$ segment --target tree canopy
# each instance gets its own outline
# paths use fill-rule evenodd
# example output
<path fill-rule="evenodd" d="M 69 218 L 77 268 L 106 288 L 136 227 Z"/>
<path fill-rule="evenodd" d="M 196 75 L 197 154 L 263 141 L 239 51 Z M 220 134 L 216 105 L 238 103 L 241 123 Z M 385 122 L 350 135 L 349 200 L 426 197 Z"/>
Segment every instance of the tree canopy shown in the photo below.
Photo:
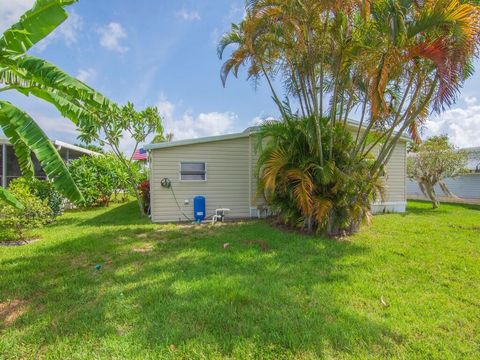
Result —
<path fill-rule="evenodd" d="M 410 179 L 417 181 L 421 191 L 427 198 L 431 200 L 434 208 L 439 207 L 439 201 L 434 187 L 438 185 L 443 192 L 448 196 L 455 196 L 448 188 L 444 181 L 447 178 L 454 178 L 467 172 L 466 166 L 468 158 L 468 154 L 465 151 L 456 149 L 449 141 L 448 136 L 444 135 L 440 136 L 431 137 L 421 144 L 414 147 L 408 159 L 407 168 L 407 173 Z"/>
<path fill-rule="evenodd" d="M 245 18 L 222 37 L 218 49 L 219 56 L 223 57 L 228 46 L 234 45 L 221 70 L 221 77 L 224 84 L 231 73 L 237 76 L 241 67 L 247 67 L 248 78 L 255 80 L 265 79 L 283 116 L 285 101 L 296 107 L 302 116 L 327 117 L 332 127 L 337 123 L 348 124 L 350 115 L 354 113 L 358 116 L 355 155 L 365 156 L 378 145 L 377 161 L 371 172 L 378 172 L 390 158 L 396 143 L 406 130 L 415 141 L 420 141 L 419 130 L 429 113 L 442 110 L 453 104 L 464 82 L 473 72 L 473 59 L 478 54 L 479 36 L 479 8 L 474 1 L 440 0 L 421 2 L 409 0 L 329 1 L 307 0 L 247 0 Z M 321 141 L 322 137 L 319 133 L 318 154 L 322 165 L 332 155 L 333 140 L 326 144 Z M 283 95 L 275 85 L 279 82 L 283 83 Z M 328 147 L 327 159 L 323 155 L 322 147 Z"/>

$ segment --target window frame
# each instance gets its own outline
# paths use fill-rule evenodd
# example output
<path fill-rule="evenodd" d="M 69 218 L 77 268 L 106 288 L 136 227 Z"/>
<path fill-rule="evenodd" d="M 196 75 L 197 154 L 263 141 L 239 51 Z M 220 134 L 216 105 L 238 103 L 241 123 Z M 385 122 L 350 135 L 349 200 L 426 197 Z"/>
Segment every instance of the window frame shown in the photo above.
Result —
<path fill-rule="evenodd" d="M 207 182 L 208 176 L 208 165 L 206 161 L 192 160 L 193 161 L 183 160 L 178 163 L 179 182 Z M 182 179 L 182 164 L 204 164 L 204 179 L 200 180 L 194 180 Z"/>

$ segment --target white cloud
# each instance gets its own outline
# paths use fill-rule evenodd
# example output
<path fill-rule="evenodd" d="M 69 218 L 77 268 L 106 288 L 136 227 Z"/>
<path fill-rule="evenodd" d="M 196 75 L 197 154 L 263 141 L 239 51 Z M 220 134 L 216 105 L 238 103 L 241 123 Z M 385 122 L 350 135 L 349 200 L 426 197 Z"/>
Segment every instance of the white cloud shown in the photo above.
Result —
<path fill-rule="evenodd" d="M 197 12 L 199 11 L 183 9 L 177 12 L 176 11 L 176 16 L 180 18 L 185 21 L 191 21 L 200 20 L 201 18 L 200 14 Z"/>
<path fill-rule="evenodd" d="M 222 19 L 222 23 L 221 27 L 216 27 L 212 30 L 211 35 L 211 40 L 213 45 L 217 46 L 223 34 L 230 31 L 230 27 L 232 23 L 237 23 L 246 16 L 246 12 L 244 3 L 240 2 L 232 3 L 228 11 Z"/>
<path fill-rule="evenodd" d="M 121 53 L 128 52 L 129 48 L 121 44 L 122 40 L 128 37 L 126 32 L 120 23 L 112 22 L 100 28 L 96 31 L 100 34 L 100 42 L 101 46 L 109 50 Z"/>
<path fill-rule="evenodd" d="M 36 0 L 0 0 L 0 32 L 2 33 L 17 21 L 23 13 L 32 7 L 35 1 Z"/>
<path fill-rule="evenodd" d="M 37 113 L 29 113 L 35 121 L 47 134 L 51 138 L 55 140 L 71 141 L 71 139 L 76 138 L 79 133 L 75 125 L 69 120 L 65 118 L 56 116 L 48 116 L 43 114 Z"/>
<path fill-rule="evenodd" d="M 464 108 L 457 107 L 447 110 L 443 113 L 428 120 L 426 124 L 426 135 L 429 136 L 448 134 L 453 144 L 461 148 L 469 147 L 480 146 L 480 107 L 475 97 L 468 97 L 463 100 L 468 105 Z"/>
<path fill-rule="evenodd" d="M 477 98 L 474 96 L 466 96 L 465 95 L 464 100 L 467 105 L 473 105 L 477 102 Z"/>
<path fill-rule="evenodd" d="M 165 119 L 172 120 L 174 115 L 175 105 L 166 99 L 165 95 L 161 93 L 160 99 L 157 105 L 156 104 L 159 114 Z"/>
<path fill-rule="evenodd" d="M 244 3 L 245 2 L 239 2 L 237 3 L 232 3 L 230 7 L 229 11 L 223 19 L 224 23 L 238 22 L 246 16 L 246 9 Z"/>
<path fill-rule="evenodd" d="M 218 46 L 219 43 L 223 34 L 219 28 L 217 27 L 215 27 L 212 31 L 210 37 L 211 37 L 211 41 L 214 46 Z"/>
<path fill-rule="evenodd" d="M 174 133 L 174 140 L 178 140 L 196 138 L 210 136 L 221 135 L 235 132 L 235 124 L 238 123 L 238 117 L 235 113 L 229 112 L 215 112 L 201 113 L 196 115 L 189 111 L 184 112 L 181 116 L 177 117 L 175 113 L 177 107 L 172 102 L 168 101 L 166 97 L 162 94 L 157 105 L 158 110 L 163 119 L 165 133 Z"/>
<path fill-rule="evenodd" d="M 87 68 L 89 69 L 80 69 L 76 77 L 79 80 L 85 83 L 91 83 L 95 79 L 97 74 L 96 70 L 92 68 Z"/>
<path fill-rule="evenodd" d="M 166 118 L 165 126 L 168 132 L 174 133 L 174 140 L 188 139 L 211 136 L 221 135 L 234 132 L 234 123 L 238 121 L 238 117 L 235 113 L 227 112 L 222 113 L 218 112 L 201 113 L 196 116 L 187 112 L 179 119 L 168 121 Z"/>
<path fill-rule="evenodd" d="M 265 121 L 271 121 L 278 120 L 271 116 L 258 116 L 254 118 L 249 122 L 249 126 L 258 126 L 262 125 Z"/>

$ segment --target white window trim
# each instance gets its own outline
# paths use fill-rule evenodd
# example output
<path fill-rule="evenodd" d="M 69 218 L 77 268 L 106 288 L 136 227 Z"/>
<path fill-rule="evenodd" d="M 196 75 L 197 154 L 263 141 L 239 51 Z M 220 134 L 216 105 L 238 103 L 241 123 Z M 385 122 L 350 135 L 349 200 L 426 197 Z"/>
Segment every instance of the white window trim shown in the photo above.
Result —
<path fill-rule="evenodd" d="M 191 161 L 187 160 L 183 160 L 178 163 L 178 173 L 179 181 L 181 182 L 192 183 L 190 182 L 202 183 L 207 182 L 208 176 L 208 165 L 206 161 L 193 160 Z M 205 179 L 203 180 L 182 180 L 181 167 L 182 163 L 190 163 L 201 164 L 205 164 Z"/>

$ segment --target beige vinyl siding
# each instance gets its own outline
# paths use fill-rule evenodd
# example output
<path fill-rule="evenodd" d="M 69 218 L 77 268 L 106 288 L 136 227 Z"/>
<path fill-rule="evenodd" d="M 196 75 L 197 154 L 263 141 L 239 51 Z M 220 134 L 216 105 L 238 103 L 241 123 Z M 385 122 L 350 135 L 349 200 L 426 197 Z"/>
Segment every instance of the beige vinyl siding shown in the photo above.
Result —
<path fill-rule="evenodd" d="M 386 167 L 386 174 L 385 185 L 386 189 L 384 202 L 406 202 L 406 141 L 401 140 L 396 146 L 392 155 Z"/>
<path fill-rule="evenodd" d="M 193 219 L 193 198 L 197 195 L 205 196 L 207 207 L 207 216 L 211 216 L 217 208 L 230 208 L 229 218 L 246 218 L 251 216 L 250 207 L 255 207 L 264 203 L 261 197 L 257 198 L 254 204 L 257 185 L 255 172 L 258 155 L 256 151 L 255 136 L 252 135 L 233 139 L 192 144 L 157 149 L 151 150 L 151 187 L 152 221 L 157 222 L 166 222 L 187 221 L 182 212 Z M 387 168 L 386 174 L 386 193 L 385 202 L 406 202 L 405 166 L 406 162 L 406 143 L 402 140 L 395 149 Z M 181 162 L 206 162 L 207 174 L 207 181 L 180 181 L 179 171 Z M 175 201 L 171 190 L 162 188 L 160 184 L 162 178 L 169 178 L 181 209 L 180 211 Z M 184 201 L 188 200 L 189 204 L 185 206 Z"/>
<path fill-rule="evenodd" d="M 249 145 L 250 141 L 248 137 L 236 139 L 158 149 L 152 151 L 151 170 L 152 222 L 187 221 L 181 212 L 182 210 L 188 217 L 193 218 L 193 198 L 198 195 L 206 196 L 207 216 L 213 215 L 216 208 L 230 208 L 229 217 L 245 218 L 250 216 L 250 208 L 249 195 L 252 173 L 249 169 Z M 179 162 L 190 162 L 206 162 L 207 174 L 207 181 L 180 181 L 179 174 Z M 160 184 L 162 178 L 169 178 L 181 209 L 176 204 L 171 190 L 162 188 Z M 189 201 L 189 205 L 184 205 L 185 200 Z"/>
<path fill-rule="evenodd" d="M 266 202 L 262 194 L 257 196 L 257 189 L 258 185 L 257 176 L 257 163 L 259 158 L 257 142 L 257 138 L 254 134 L 250 136 L 251 160 L 252 171 L 251 186 L 251 199 L 252 207 L 262 206 L 266 204 Z"/>

